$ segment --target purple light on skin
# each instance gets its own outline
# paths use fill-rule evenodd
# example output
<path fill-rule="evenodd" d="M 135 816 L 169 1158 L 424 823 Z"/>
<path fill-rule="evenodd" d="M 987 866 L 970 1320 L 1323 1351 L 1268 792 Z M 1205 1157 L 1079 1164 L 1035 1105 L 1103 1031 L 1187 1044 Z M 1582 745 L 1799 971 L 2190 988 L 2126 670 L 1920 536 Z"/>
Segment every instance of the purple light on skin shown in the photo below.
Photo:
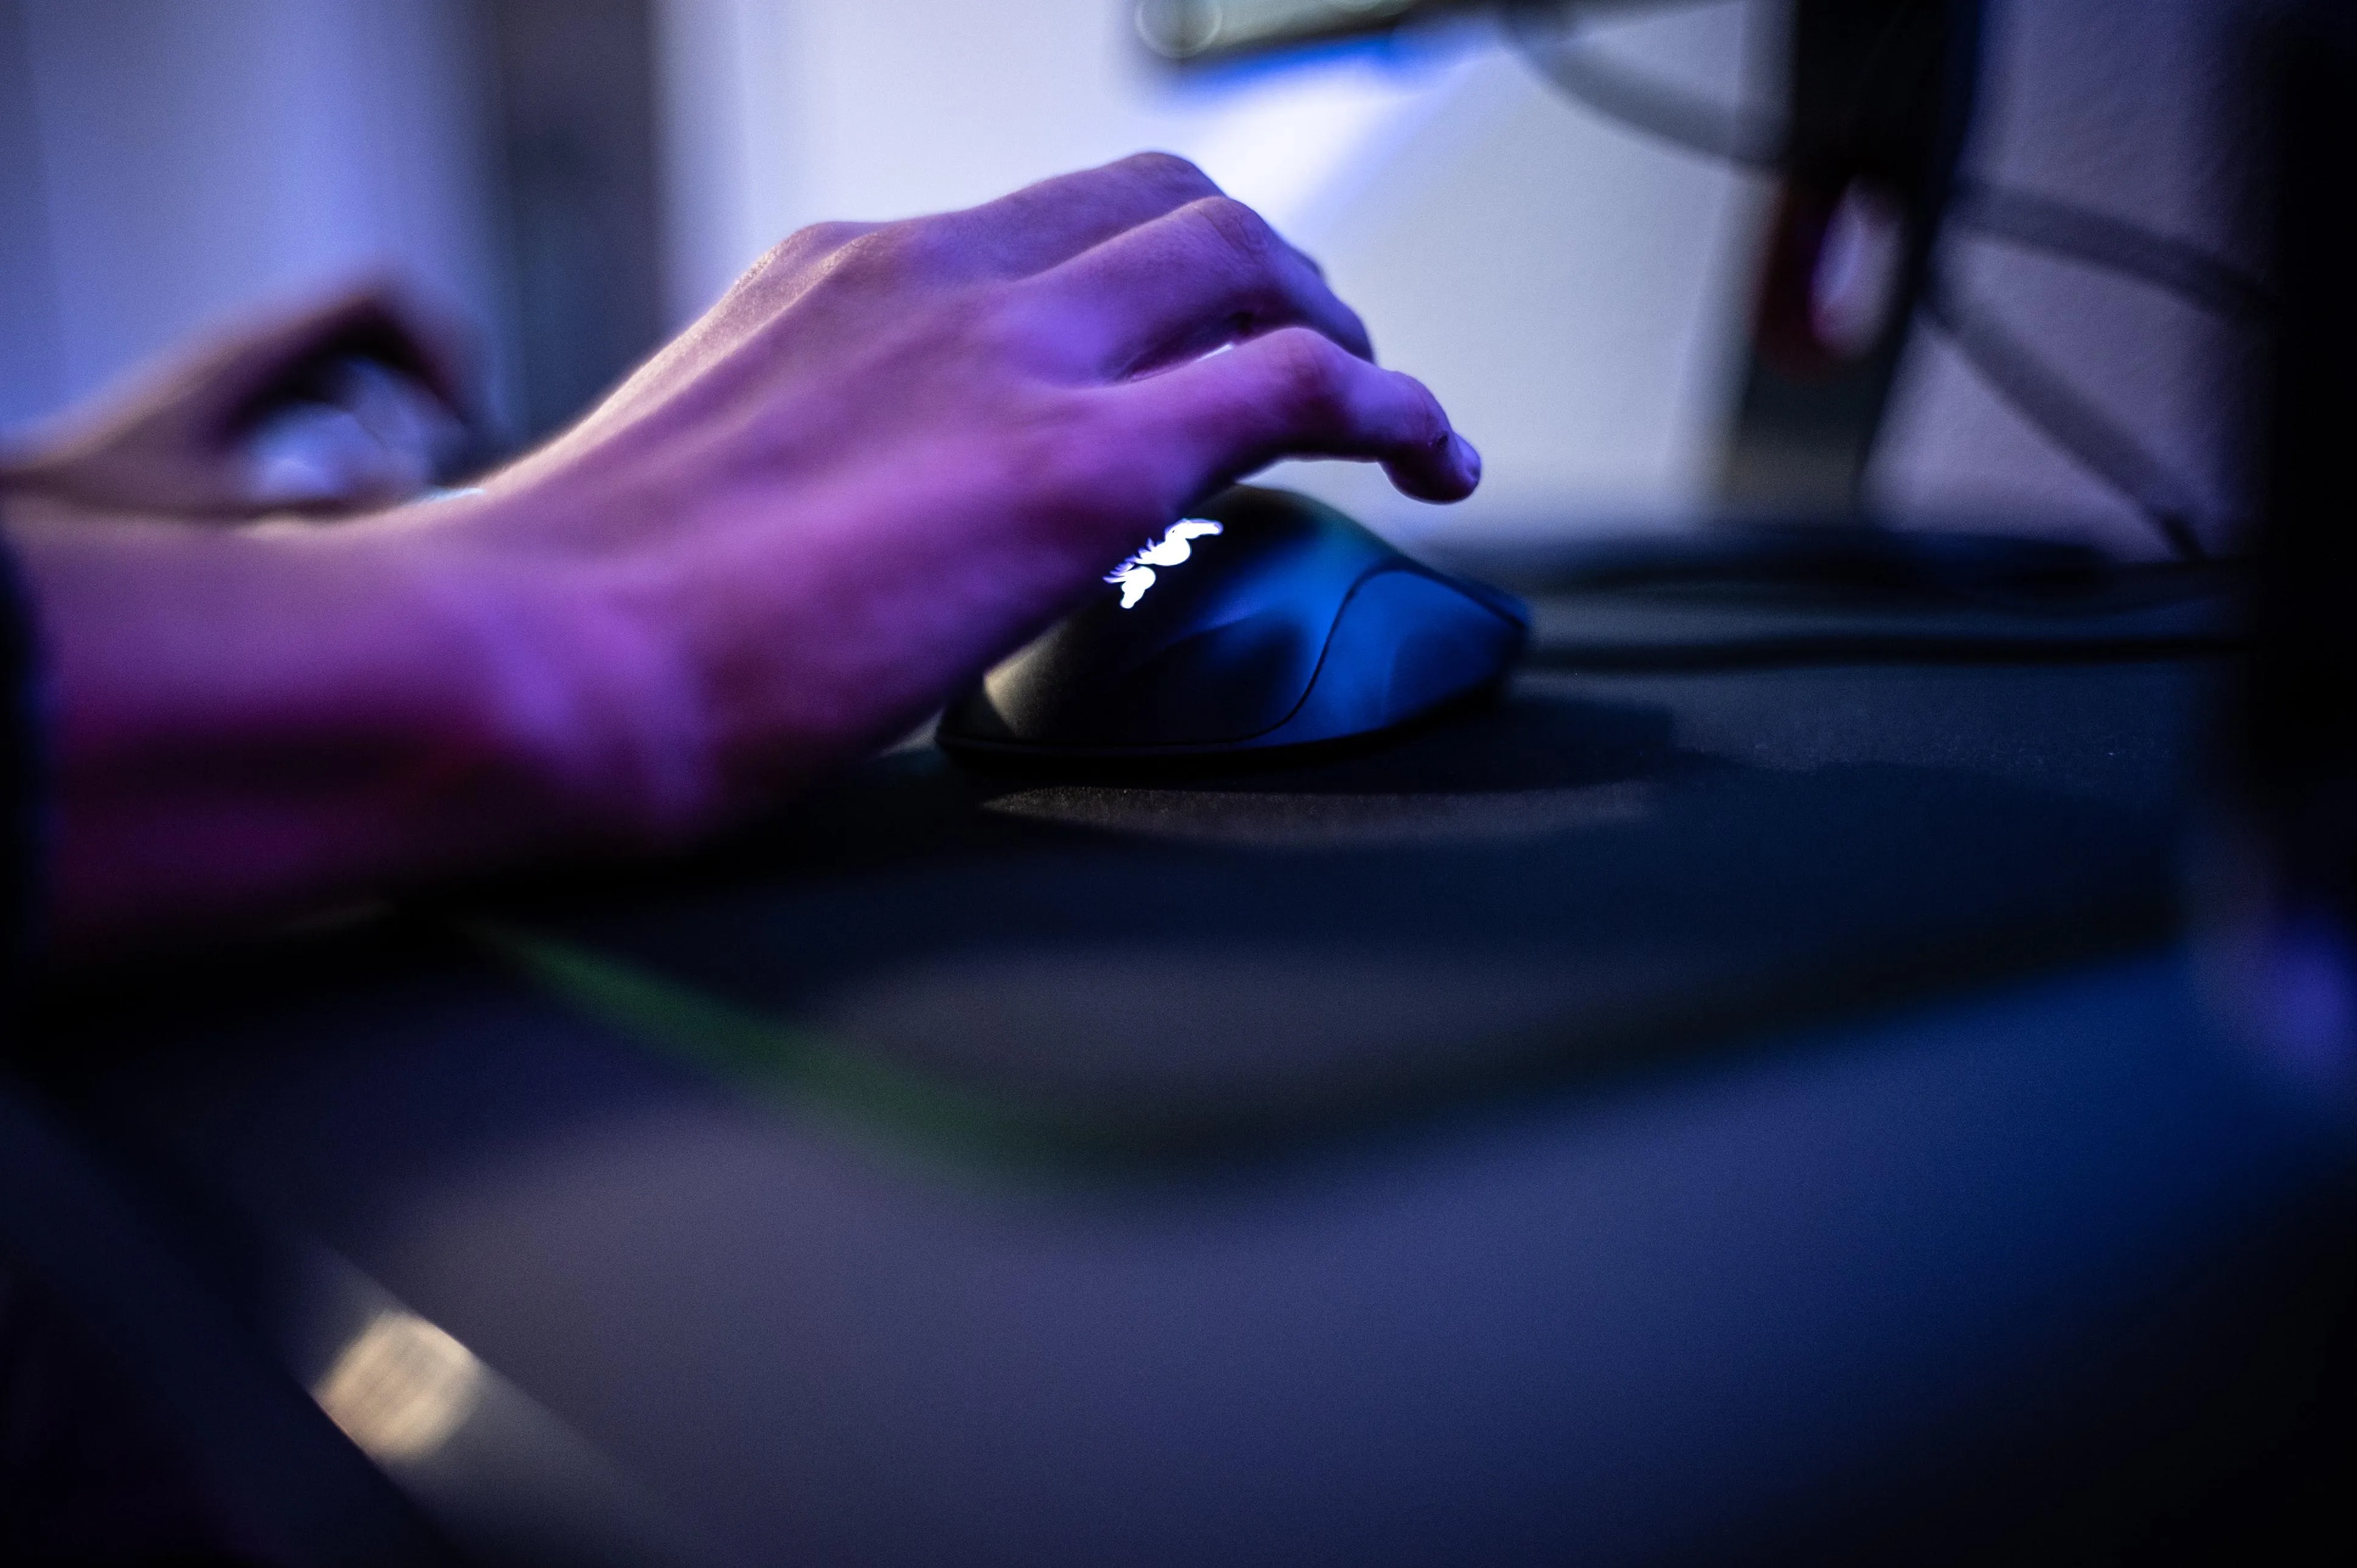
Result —
<path fill-rule="evenodd" d="M 1223 533 L 1223 526 L 1217 521 L 1202 519 L 1180 518 L 1159 538 L 1128 557 L 1103 580 L 1122 588 L 1121 608 L 1133 608 L 1157 580 L 1155 568 L 1175 566 L 1190 559 L 1193 540 Z"/>

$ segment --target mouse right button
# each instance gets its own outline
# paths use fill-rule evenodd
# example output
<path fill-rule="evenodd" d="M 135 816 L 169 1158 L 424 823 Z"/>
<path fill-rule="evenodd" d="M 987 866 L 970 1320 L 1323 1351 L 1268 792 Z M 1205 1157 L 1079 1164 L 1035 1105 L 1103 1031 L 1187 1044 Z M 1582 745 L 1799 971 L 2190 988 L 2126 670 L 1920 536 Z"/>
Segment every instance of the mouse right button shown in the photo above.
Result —
<path fill-rule="evenodd" d="M 1525 640 L 1524 627 L 1451 585 L 1413 569 L 1382 572 L 1361 581 L 1337 621 L 1309 693 L 1296 713 L 1269 739 L 1286 745 L 1389 728 L 1481 692 L 1495 684 L 1510 668 Z"/>

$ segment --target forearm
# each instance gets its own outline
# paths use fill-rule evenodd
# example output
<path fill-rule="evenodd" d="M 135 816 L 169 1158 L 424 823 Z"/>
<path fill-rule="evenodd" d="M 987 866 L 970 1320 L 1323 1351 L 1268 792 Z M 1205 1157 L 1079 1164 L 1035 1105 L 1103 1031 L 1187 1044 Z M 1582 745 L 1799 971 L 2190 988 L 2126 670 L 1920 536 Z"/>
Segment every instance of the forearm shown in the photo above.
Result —
<path fill-rule="evenodd" d="M 889 739 L 942 700 L 950 678 L 989 654 L 1007 582 L 965 593 L 954 569 L 904 582 L 882 566 L 910 553 L 887 526 L 859 527 L 841 504 L 813 509 L 828 523 L 756 560 L 683 526 L 662 552 L 578 550 L 555 542 L 589 503 L 565 486 L 522 484 L 479 500 L 413 508 L 328 526 L 284 521 L 229 529 L 12 504 L 6 521 L 35 610 L 51 694 L 49 932 L 56 948 L 90 952 L 177 931 L 247 928 L 278 917 L 560 855 L 629 856 L 684 843 Z"/>
<path fill-rule="evenodd" d="M 540 671 L 531 602 L 464 577 L 395 528 L 366 524 L 328 529 L 286 524 L 224 531 L 127 520 L 16 518 L 10 526 L 40 628 L 50 681 L 53 732 L 51 934 L 64 949 L 102 946 L 172 929 L 242 924 L 630 832 L 623 771 L 576 671 Z"/>

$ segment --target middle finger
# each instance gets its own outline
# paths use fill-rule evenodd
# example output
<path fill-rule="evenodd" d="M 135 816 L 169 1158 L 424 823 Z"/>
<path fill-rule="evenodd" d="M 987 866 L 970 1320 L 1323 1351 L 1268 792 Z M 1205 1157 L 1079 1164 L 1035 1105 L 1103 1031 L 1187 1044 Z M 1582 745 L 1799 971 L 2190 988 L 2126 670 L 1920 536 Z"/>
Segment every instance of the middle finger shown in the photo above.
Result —
<path fill-rule="evenodd" d="M 1043 305 L 1041 315 L 1095 371 L 1114 376 L 1141 372 L 1280 328 L 1306 325 L 1360 359 L 1373 359 L 1372 345 L 1361 318 L 1333 293 L 1310 261 L 1285 242 L 1251 209 L 1224 196 L 1200 199 L 1109 239 L 1026 285 Z"/>
<path fill-rule="evenodd" d="M 1092 247 L 1189 203 L 1221 194 L 1217 186 L 1191 163 L 1172 155 L 1148 152 L 1135 155 L 1107 165 L 1042 180 L 977 207 L 924 220 L 942 224 L 975 271 L 1007 278 L 1027 277 L 1064 262 Z"/>

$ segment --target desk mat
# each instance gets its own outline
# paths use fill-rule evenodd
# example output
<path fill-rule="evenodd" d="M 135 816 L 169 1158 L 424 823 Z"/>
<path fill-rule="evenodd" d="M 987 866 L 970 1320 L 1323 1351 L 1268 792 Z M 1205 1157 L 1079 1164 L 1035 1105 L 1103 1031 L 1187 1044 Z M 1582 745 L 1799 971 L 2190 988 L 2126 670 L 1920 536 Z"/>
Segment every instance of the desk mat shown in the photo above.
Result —
<path fill-rule="evenodd" d="M 1792 1026 L 2137 946 L 2175 929 L 2190 757 L 2216 661 L 2187 659 L 2063 665 L 1880 666 L 1632 673 L 1526 670 L 1501 701 L 1355 753 L 1234 770 L 1126 778 L 970 771 L 921 743 L 899 749 L 688 862 L 651 871 L 534 877 L 260 951 L 107 977 L 52 1001 L 33 1034 L 64 1077 L 93 1080 L 170 1060 L 169 1079 L 340 1051 L 470 1051 L 595 1078 L 614 1049 L 895 1137 L 999 1155 L 1159 1156 L 1415 1116 L 1470 1097 L 1658 1070 Z"/>
<path fill-rule="evenodd" d="M 907 748 L 654 888 L 543 885 L 459 917 L 470 938 L 574 1008 L 758 1093 L 821 1101 L 915 1135 L 1020 1149 L 1167 1151 L 1415 1111 L 1453 1091 L 1645 1069 L 1779 1025 L 2138 945 L 2175 926 L 2184 746 L 2200 713 L 2199 675 L 2172 663 L 2050 670 L 1823 671 L 1674 678 L 1527 674 L 1505 701 L 1362 754 L 1217 776 L 1095 779 L 970 772 L 927 747 Z"/>

